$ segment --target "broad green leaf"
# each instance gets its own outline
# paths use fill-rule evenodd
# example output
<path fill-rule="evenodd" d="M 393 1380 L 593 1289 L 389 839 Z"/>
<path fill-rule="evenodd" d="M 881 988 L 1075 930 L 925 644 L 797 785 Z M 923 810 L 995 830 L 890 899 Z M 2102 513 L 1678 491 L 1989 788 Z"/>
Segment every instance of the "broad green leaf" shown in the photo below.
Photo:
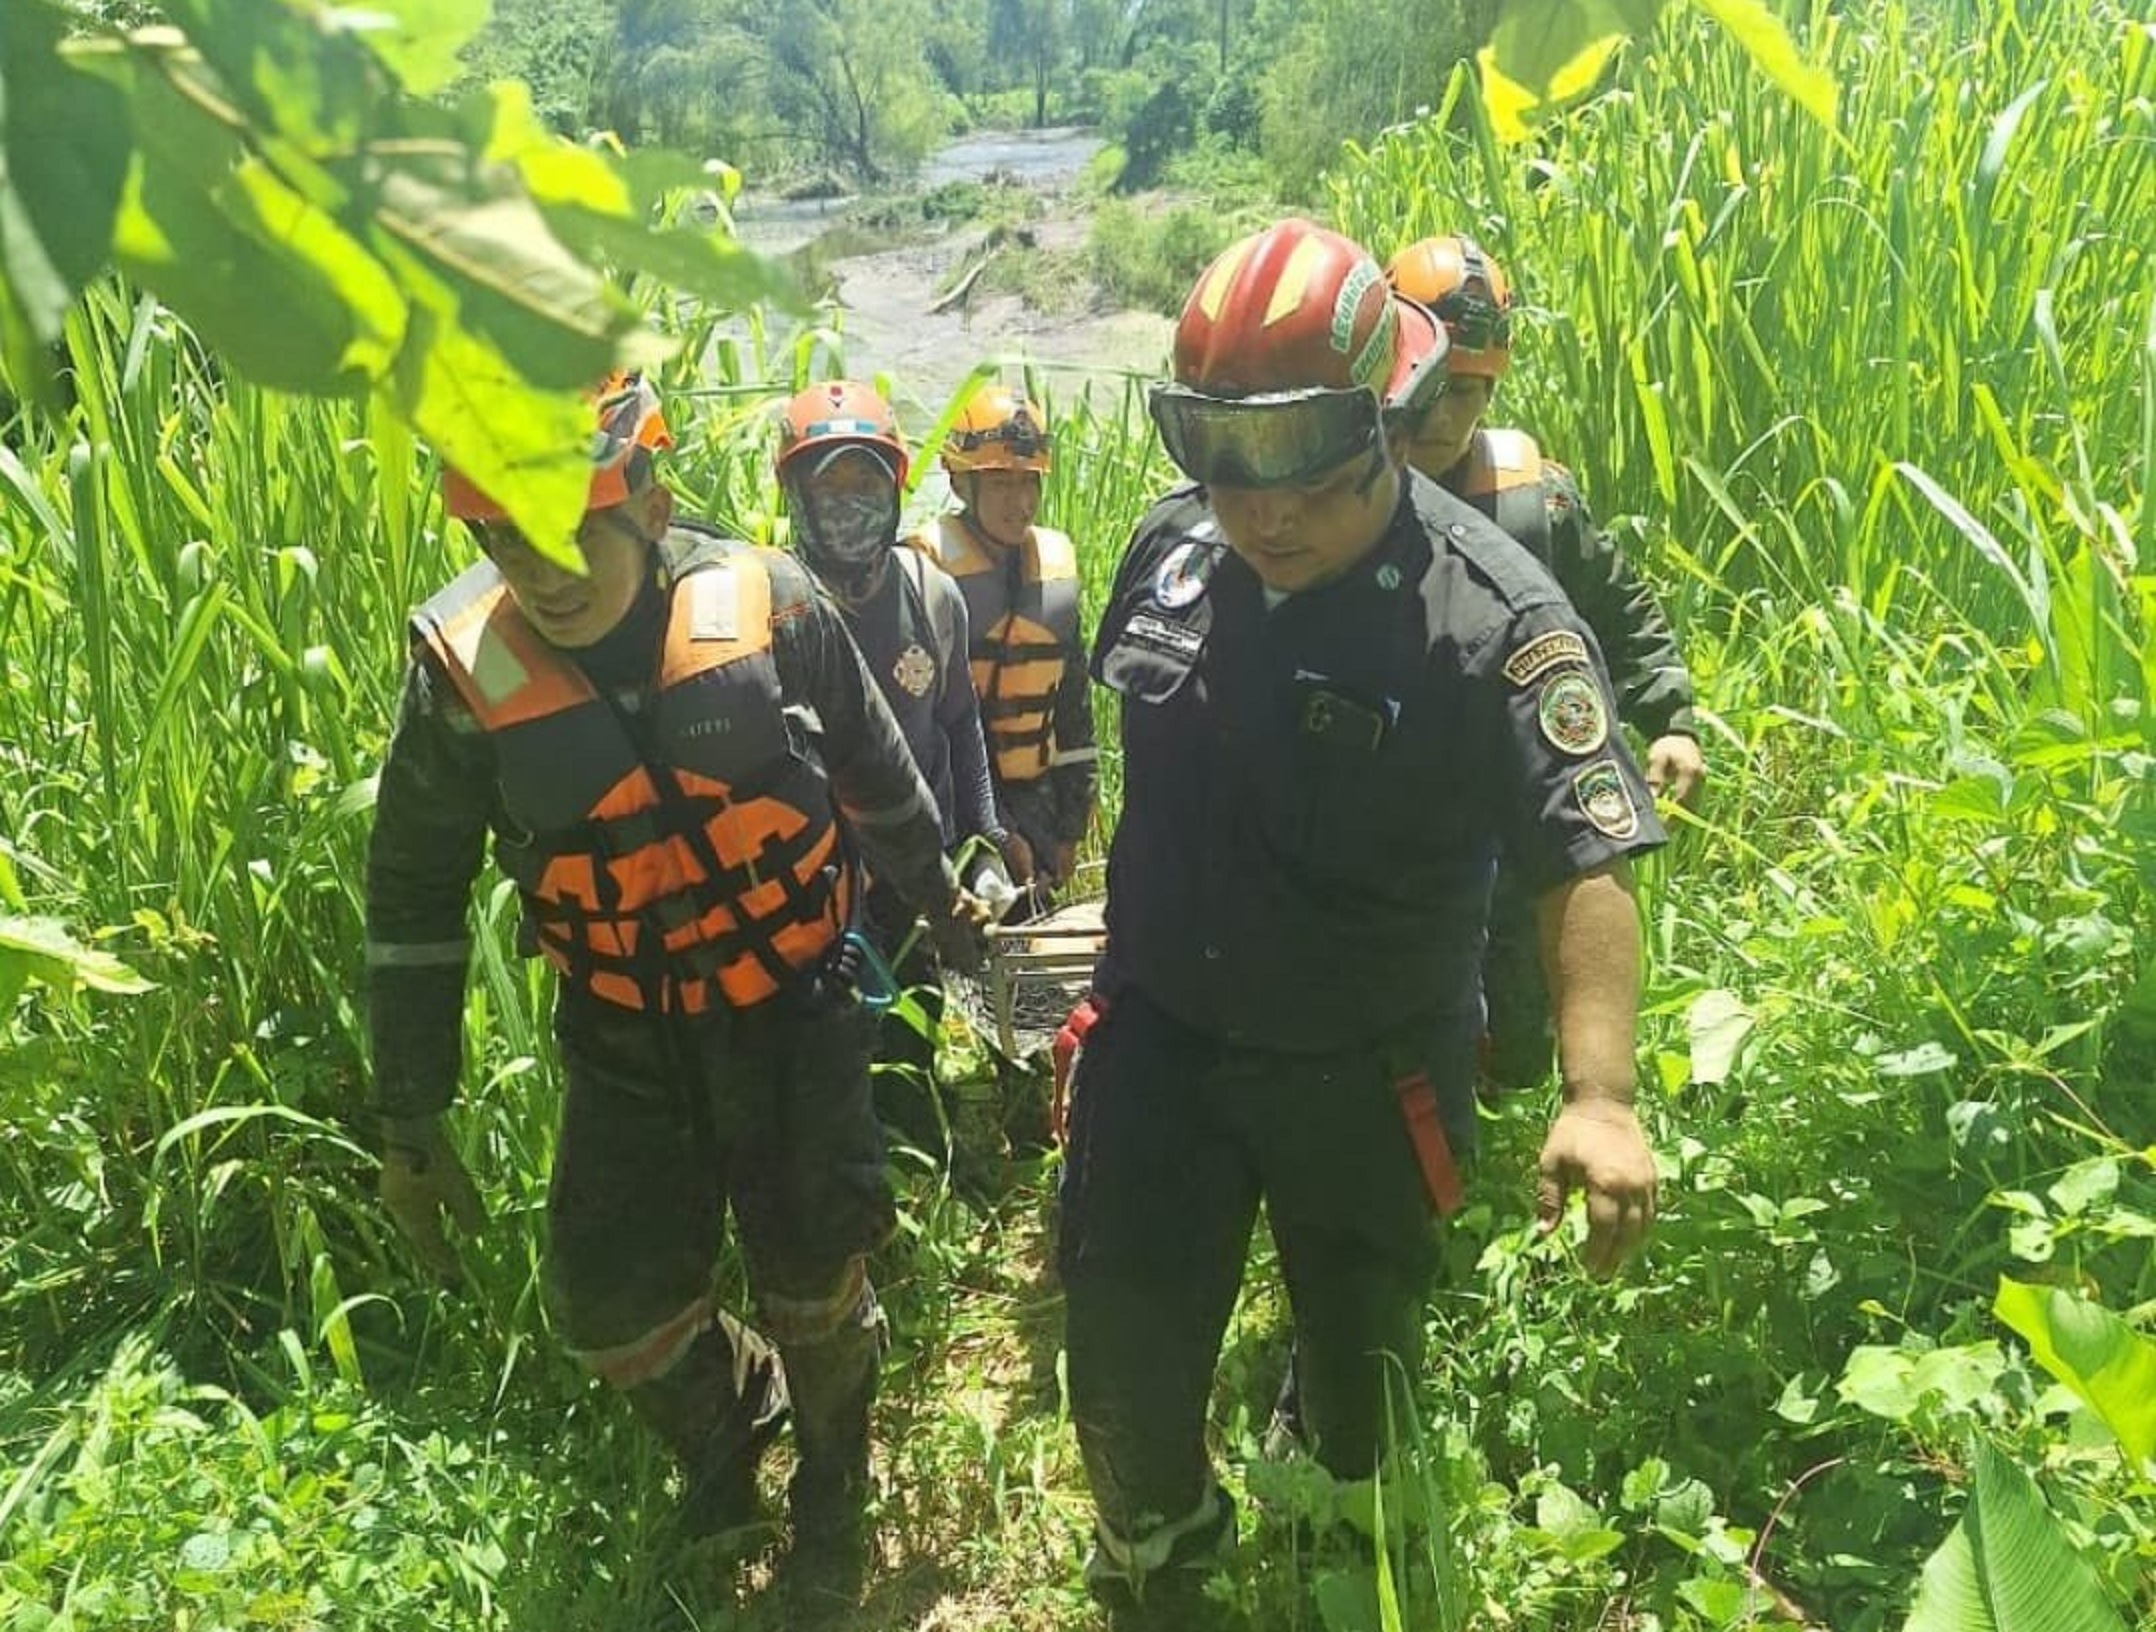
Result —
<path fill-rule="evenodd" d="M 436 311 L 495 346 L 535 387 L 560 390 L 590 388 L 614 368 L 647 366 L 670 354 L 670 343 L 643 327 L 639 311 L 557 241 L 540 212 L 504 166 L 475 166 L 455 144 L 428 142 L 375 150 L 347 174 L 360 204 L 372 210 L 377 246 L 394 243 L 437 283 Z"/>
<path fill-rule="evenodd" d="M 392 106 L 394 85 L 358 36 L 340 24 L 340 14 L 320 0 L 163 0 L 162 9 L 214 72 L 224 91 L 256 132 L 276 133 L 308 155 L 321 156 L 349 149 L 365 139 L 384 110 Z"/>
<path fill-rule="evenodd" d="M 1705 1085 L 1726 1082 L 1745 1041 L 1755 1027 L 1755 1016 L 1733 992 L 1717 988 L 1699 994 L 1686 1013 L 1691 1055 L 1691 1081 Z"/>
<path fill-rule="evenodd" d="M 223 125 L 165 78 L 146 74 L 136 101 L 145 143 L 121 210 L 113 247 L 116 262 L 176 310 L 240 372 L 266 386 L 314 394 L 358 391 L 387 364 L 402 322 L 401 302 L 384 274 L 330 221 L 244 152 Z"/>
<path fill-rule="evenodd" d="M 1765 75 L 1822 126 L 1833 129 L 1836 122 L 1836 87 L 1829 73 L 1804 59 L 1780 17 L 1762 0 L 1697 0 L 1699 7 L 1724 27 Z"/>
<path fill-rule="evenodd" d="M 29 977 L 68 991 L 78 984 L 114 994 L 135 994 L 150 990 L 152 984 L 115 957 L 79 943 L 57 919 L 0 915 L 0 961 L 14 964 Z"/>
<path fill-rule="evenodd" d="M 1985 1440 L 1974 1446 L 1975 1479 L 1967 1509 L 1956 1528 L 1923 1568 L 1915 1602 L 1902 1632 L 2126 1632 L 2126 1622 L 2108 1600 L 2092 1567 L 2076 1553 L 2031 1479 Z"/>
<path fill-rule="evenodd" d="M 1530 116 L 1538 109 L 1558 104 L 1592 87 L 1628 34 L 1651 29 L 1661 0 L 1622 4 L 1617 0 L 1514 0 L 1504 8 L 1490 42 L 1477 55 L 1484 103 L 1496 135 L 1503 142 L 1522 142 L 1531 132 Z"/>
<path fill-rule="evenodd" d="M 440 455 L 504 507 L 526 537 L 551 558 L 582 568 L 572 539 L 590 486 L 591 409 L 581 391 L 537 391 L 517 374 L 496 347 L 456 326 L 453 312 L 425 302 L 414 308 L 411 335 L 386 388 L 391 402 Z"/>
<path fill-rule="evenodd" d="M 2055 1287 L 2033 1285 L 2002 1277 L 1993 1310 L 2000 1320 L 2028 1342 L 2034 1358 L 2055 1377 L 2073 1389 L 2110 1428 L 2129 1457 L 2140 1463 L 2156 1457 L 2156 1342 L 2138 1333 L 2114 1312 Z"/>
<path fill-rule="evenodd" d="M 488 21 L 492 0 L 357 0 L 352 6 L 324 8 L 332 24 L 355 33 L 413 95 L 431 95 L 451 83 L 463 71 L 457 54 Z"/>
<path fill-rule="evenodd" d="M 55 340 L 74 297 L 105 264 L 135 139 L 127 95 L 120 85 L 69 62 L 59 50 L 68 25 L 44 0 L 8 0 L 4 27 L 0 25 L 0 290 L 0 342 L 10 375 L 25 388 L 41 383 L 46 372 L 40 348 Z"/>
<path fill-rule="evenodd" d="M 1957 1056 L 1940 1044 L 1929 1040 L 1911 1049 L 1883 1054 L 1874 1062 L 1879 1075 L 1890 1078 L 1904 1078 L 1936 1074 L 1954 1069 L 1958 1063 Z"/>

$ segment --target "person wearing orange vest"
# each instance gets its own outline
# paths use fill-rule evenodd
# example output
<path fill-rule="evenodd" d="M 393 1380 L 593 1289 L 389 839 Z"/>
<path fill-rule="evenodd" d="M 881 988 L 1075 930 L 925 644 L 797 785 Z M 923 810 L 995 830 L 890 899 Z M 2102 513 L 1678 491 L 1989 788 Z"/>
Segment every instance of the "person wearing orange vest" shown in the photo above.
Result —
<path fill-rule="evenodd" d="M 481 490 L 445 471 L 446 511 L 467 525 L 485 557 L 417 611 L 403 700 L 379 781 L 366 884 L 374 1108 L 383 1119 L 382 1202 L 430 1266 L 456 1273 L 443 1216 L 467 1232 L 484 1222 L 476 1189 L 442 1122 L 460 1076 L 467 906 L 488 838 L 522 905 L 521 945 L 558 971 L 555 1029 L 567 1078 L 548 1204 L 547 1292 L 558 1326 L 579 1360 L 626 1397 L 683 1461 L 688 1532 L 736 1530 L 755 1519 L 758 1457 L 790 1411 L 799 1455 L 786 1582 L 796 1625 L 847 1613 L 864 1571 L 869 1406 L 880 1356 L 880 1313 L 864 1266 L 894 1221 L 868 1079 L 872 1024 L 847 980 L 862 856 L 928 914 L 949 957 L 978 960 L 978 909 L 951 879 L 934 803 L 835 611 L 796 562 L 679 520 L 652 458 L 671 441 L 649 382 L 617 375 L 599 392 L 580 576 L 541 557 Z M 728 1210 L 738 1225 L 761 1331 L 716 1306 L 712 1275 Z"/>
<path fill-rule="evenodd" d="M 1012 837 L 1005 850 L 1015 882 L 1045 891 L 1068 881 L 1098 799 L 1097 757 L 1081 622 L 1076 551 L 1068 535 L 1036 524 L 1044 476 L 1051 468 L 1052 444 L 1043 414 L 1021 391 L 990 384 L 970 398 L 944 442 L 941 459 L 962 506 L 911 541 L 957 580 L 966 598 L 971 626 L 971 667 L 1003 820 Z"/>
<path fill-rule="evenodd" d="M 1482 930 L 1496 855 L 1509 849 L 1535 892 L 1560 1019 L 1565 1090 L 1539 1159 L 1538 1220 L 1556 1230 L 1574 1193 L 1586 1200 L 1585 1263 L 1607 1275 L 1641 1244 L 1655 1212 L 1656 1166 L 1632 1105 L 1639 932 L 1629 862 L 1665 837 L 1635 760 L 1613 728 L 1614 692 L 1581 620 L 1542 566 L 1470 506 L 1404 466 L 1400 430 L 1443 384 L 1444 332 L 1430 313 L 1390 291 L 1367 249 L 1305 220 L 1289 220 L 1230 245 L 1198 278 L 1175 329 L 1173 376 L 1148 401 L 1166 452 L 1188 478 L 1142 517 L 1123 556 L 1093 644 L 1092 675 L 1118 699 L 1124 800 L 1108 858 L 1107 939 L 1069 1101 L 1058 1236 L 1070 1408 L 1097 1514 L 1089 1578 L 1119 1628 L 1190 1632 L 1215 1623 L 1203 1580 L 1237 1533 L 1233 1507 L 1207 1455 L 1208 1399 L 1260 1209 L 1274 1238 L 1294 1328 L 1296 1384 L 1307 1444 L 1334 1478 L 1368 1479 L 1387 1439 L 1386 1377 L 1418 1377 L 1426 1300 L 1476 1127 L 1472 1079 Z"/>
<path fill-rule="evenodd" d="M 1395 255 L 1386 272 L 1396 290 L 1433 311 L 1447 328 L 1449 344 L 1445 390 L 1409 429 L 1409 463 L 1496 522 L 1549 569 L 1594 634 L 1617 687 L 1622 721 L 1647 745 L 1641 764 L 1651 788 L 1684 804 L 1693 804 L 1707 772 L 1696 729 L 1693 683 L 1663 609 L 1610 534 L 1597 526 L 1568 469 L 1548 458 L 1526 431 L 1483 424 L 1497 386 L 1512 364 L 1513 295 L 1504 271 L 1474 240 L 1460 235 L 1420 239 Z M 1484 980 L 1489 1016 L 1484 1074 L 1488 1087 L 1501 1091 L 1538 1087 L 1550 1072 L 1553 1039 L 1530 905 L 1510 870 L 1501 870 L 1494 894 Z"/>

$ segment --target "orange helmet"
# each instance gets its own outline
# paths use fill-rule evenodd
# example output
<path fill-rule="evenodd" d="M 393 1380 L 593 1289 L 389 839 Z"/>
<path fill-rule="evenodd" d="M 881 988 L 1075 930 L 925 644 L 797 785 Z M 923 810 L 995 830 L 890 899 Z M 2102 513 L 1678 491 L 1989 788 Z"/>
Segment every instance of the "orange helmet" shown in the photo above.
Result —
<path fill-rule="evenodd" d="M 1052 442 L 1044 413 L 1021 392 L 1000 384 L 990 384 L 977 391 L 960 412 L 943 445 L 940 462 L 952 474 L 989 470 L 1019 470 L 1046 474 L 1052 467 Z"/>
<path fill-rule="evenodd" d="M 1374 257 L 1353 241 L 1302 218 L 1291 218 L 1232 244 L 1201 275 L 1182 311 L 1175 334 L 1174 371 L 1177 384 L 1210 397 L 1235 398 L 1294 391 L 1371 389 L 1388 409 L 1416 407 L 1442 379 L 1443 338 L 1429 312 L 1393 296 Z"/>
<path fill-rule="evenodd" d="M 773 468 L 783 477 L 791 461 L 809 449 L 863 446 L 885 450 L 892 463 L 895 481 L 903 487 L 909 468 L 909 456 L 892 409 L 876 390 L 852 380 L 834 380 L 814 385 L 793 397 L 784 407 Z"/>
<path fill-rule="evenodd" d="M 1447 327 L 1450 343 L 1448 367 L 1452 373 L 1500 379 L 1510 367 L 1512 293 L 1503 270 L 1475 241 L 1462 235 L 1423 238 L 1396 254 L 1386 273 L 1396 291 L 1430 308 Z"/>
<path fill-rule="evenodd" d="M 591 451 L 593 471 L 585 510 L 596 511 L 617 505 L 651 485 L 650 453 L 674 445 L 654 388 L 640 373 L 614 373 L 594 393 L 595 419 Z M 506 519 L 504 510 L 458 471 L 444 467 L 444 507 L 451 518 L 473 521 Z"/>

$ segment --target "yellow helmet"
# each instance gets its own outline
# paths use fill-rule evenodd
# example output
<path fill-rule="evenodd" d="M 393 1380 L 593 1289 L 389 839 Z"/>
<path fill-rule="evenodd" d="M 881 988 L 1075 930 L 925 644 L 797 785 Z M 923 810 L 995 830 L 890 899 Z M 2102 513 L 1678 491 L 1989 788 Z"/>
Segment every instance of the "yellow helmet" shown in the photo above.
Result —
<path fill-rule="evenodd" d="M 1050 471 L 1053 449 L 1044 414 L 1021 392 L 996 383 L 983 387 L 966 403 L 943 444 L 941 457 L 944 468 L 953 474 L 989 470 Z"/>

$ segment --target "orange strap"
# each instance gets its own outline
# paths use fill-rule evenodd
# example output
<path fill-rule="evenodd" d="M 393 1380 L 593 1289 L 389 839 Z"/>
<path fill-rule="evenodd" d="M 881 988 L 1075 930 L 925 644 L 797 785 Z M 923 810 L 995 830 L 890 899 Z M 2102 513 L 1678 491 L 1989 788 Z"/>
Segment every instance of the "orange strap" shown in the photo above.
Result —
<path fill-rule="evenodd" d="M 1051 1107 L 1051 1132 L 1057 1146 L 1064 1145 L 1068 1122 L 1069 1088 L 1076 1058 L 1087 1034 L 1106 1011 L 1105 999 L 1089 992 L 1071 1012 L 1057 1032 L 1052 1044 L 1053 1084 Z"/>
<path fill-rule="evenodd" d="M 1439 1215 L 1448 1219 L 1461 1209 L 1464 1199 L 1460 1177 L 1440 1116 L 1435 1090 L 1426 1072 L 1419 1069 L 1395 1082 L 1396 1092 L 1430 1199 Z"/>

